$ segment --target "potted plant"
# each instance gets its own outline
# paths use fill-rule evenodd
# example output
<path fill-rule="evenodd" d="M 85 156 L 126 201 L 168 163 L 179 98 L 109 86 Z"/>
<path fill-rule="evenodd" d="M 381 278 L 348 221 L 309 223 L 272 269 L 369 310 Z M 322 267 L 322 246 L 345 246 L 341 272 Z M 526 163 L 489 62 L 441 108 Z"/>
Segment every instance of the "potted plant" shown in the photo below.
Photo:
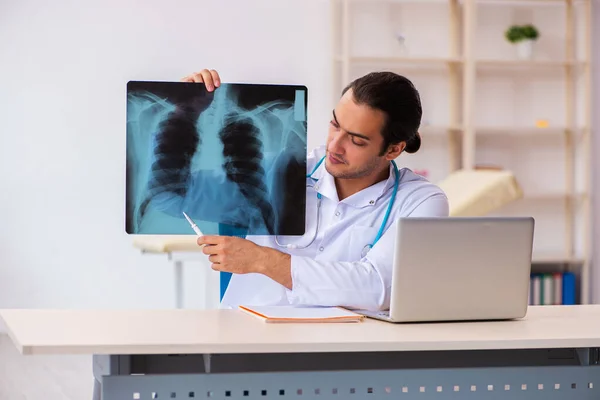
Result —
<path fill-rule="evenodd" d="M 517 54 L 520 59 L 531 59 L 533 52 L 533 43 L 539 38 L 539 32 L 533 25 L 529 24 L 525 25 L 514 25 L 508 28 L 505 34 L 506 39 L 511 43 L 515 45 L 517 49 Z"/>

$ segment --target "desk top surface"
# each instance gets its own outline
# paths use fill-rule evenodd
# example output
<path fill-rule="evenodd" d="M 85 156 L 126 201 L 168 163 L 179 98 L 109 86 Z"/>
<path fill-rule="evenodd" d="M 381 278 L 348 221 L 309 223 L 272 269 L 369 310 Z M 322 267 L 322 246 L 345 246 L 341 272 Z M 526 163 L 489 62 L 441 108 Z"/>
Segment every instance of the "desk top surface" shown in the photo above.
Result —
<path fill-rule="evenodd" d="M 36 309 L 0 310 L 0 317 L 5 321 L 10 336 L 17 348 L 24 354 L 151 354 L 319 352 L 462 350 L 489 349 L 600 347 L 600 305 L 577 306 L 530 306 L 526 317 L 520 320 L 504 321 L 394 324 L 368 319 L 360 323 L 299 323 L 271 324 L 237 310 L 54 310 Z"/>

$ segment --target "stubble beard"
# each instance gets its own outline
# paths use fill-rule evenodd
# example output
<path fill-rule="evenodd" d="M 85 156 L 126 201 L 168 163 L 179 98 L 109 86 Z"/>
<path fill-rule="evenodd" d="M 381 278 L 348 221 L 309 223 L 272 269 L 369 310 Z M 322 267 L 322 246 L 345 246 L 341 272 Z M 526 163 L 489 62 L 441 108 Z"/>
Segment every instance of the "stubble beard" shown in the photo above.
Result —
<path fill-rule="evenodd" d="M 374 157 L 369 160 L 367 164 L 357 170 L 342 172 L 336 172 L 331 170 L 326 163 L 325 167 L 328 172 L 335 178 L 340 179 L 357 179 L 365 177 L 377 171 L 379 164 L 379 157 Z"/>

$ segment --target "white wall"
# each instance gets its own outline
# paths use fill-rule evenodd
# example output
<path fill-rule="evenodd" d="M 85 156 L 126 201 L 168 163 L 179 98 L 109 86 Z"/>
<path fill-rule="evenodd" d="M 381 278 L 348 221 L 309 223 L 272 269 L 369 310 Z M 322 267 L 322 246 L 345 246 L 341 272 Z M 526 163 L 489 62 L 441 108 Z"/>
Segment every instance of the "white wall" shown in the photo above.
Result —
<path fill-rule="evenodd" d="M 177 2 L 117 0 L 81 2 L 25 0 L 0 5 L 0 259 L 0 308 L 21 307 L 92 308 L 161 308 L 174 306 L 171 264 L 162 256 L 141 256 L 131 245 L 131 239 L 124 233 L 125 85 L 128 80 L 176 80 L 190 72 L 204 67 L 217 68 L 225 81 L 306 84 L 309 88 L 309 148 L 318 145 L 325 137 L 331 106 L 329 1 L 325 0 L 181 0 Z M 423 142 L 428 147 L 407 161 L 419 167 L 432 165 L 445 142 L 441 139 Z M 425 107 L 440 103 L 431 87 L 422 87 L 435 75 L 428 71 L 409 71 L 423 93 Z M 188 270 L 187 290 L 202 289 L 201 264 Z M 203 293 L 192 293 L 188 305 L 202 306 Z M 600 289 L 600 277 L 595 276 L 595 287 Z M 432 106 L 426 112 L 442 112 Z M 595 141 L 595 149 L 600 152 L 600 141 Z M 594 84 L 600 93 L 600 78 Z M 595 226 L 599 226 L 600 216 L 595 217 Z M 596 187 L 600 182 L 600 176 L 595 176 Z"/>
<path fill-rule="evenodd" d="M 309 88 L 309 147 L 315 146 L 325 138 L 330 111 L 329 8 L 327 0 L 234 0 L 206 1 L 183 0 L 172 2 L 153 0 L 56 1 L 24 0 L 1 3 L 0 8 L 0 234 L 0 307 L 97 308 L 155 308 L 172 307 L 174 298 L 170 263 L 163 256 L 143 256 L 131 246 L 131 238 L 124 233 L 125 89 L 127 80 L 179 80 L 182 76 L 205 67 L 219 69 L 224 81 L 306 84 Z M 187 287 L 202 290 L 200 265 L 190 270 Z M 201 305 L 204 294 L 195 292 L 188 305 Z"/>

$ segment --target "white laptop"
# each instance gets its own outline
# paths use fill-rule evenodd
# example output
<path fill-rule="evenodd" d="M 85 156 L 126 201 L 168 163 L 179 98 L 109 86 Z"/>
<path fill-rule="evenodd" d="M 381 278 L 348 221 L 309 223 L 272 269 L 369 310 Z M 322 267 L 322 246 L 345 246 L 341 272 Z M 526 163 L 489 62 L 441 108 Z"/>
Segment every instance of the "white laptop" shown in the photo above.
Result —
<path fill-rule="evenodd" d="M 524 317 L 527 313 L 534 230 L 534 219 L 530 217 L 449 217 L 445 218 L 400 218 L 397 224 L 397 239 L 394 255 L 390 310 L 383 312 L 355 311 L 367 316 L 391 322 L 462 321 L 515 319 Z"/>

